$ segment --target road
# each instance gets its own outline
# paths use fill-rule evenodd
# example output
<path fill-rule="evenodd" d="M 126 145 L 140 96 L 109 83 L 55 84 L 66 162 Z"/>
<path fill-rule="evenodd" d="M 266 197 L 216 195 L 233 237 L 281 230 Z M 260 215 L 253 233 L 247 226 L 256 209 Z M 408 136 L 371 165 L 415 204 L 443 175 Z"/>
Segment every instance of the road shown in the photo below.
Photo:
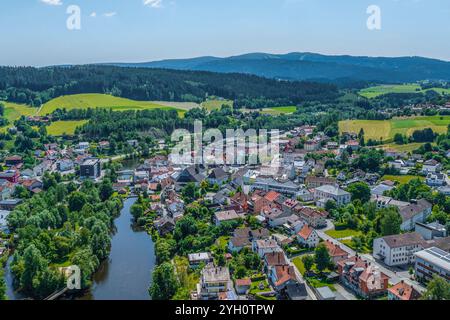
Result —
<path fill-rule="evenodd" d="M 402 276 L 400 273 L 402 272 L 397 272 L 389 268 L 375 259 L 371 254 L 359 254 L 363 259 L 368 261 L 377 266 L 381 272 L 382 272 L 391 278 L 389 279 L 390 284 L 394 285 L 403 280 L 407 283 L 413 286 L 420 291 L 424 291 L 426 289 L 422 285 L 415 281 L 410 279 L 409 276 L 405 276 L 404 271 Z M 326 241 L 327 239 L 333 243 L 338 245 L 344 250 L 351 256 L 354 256 L 358 253 L 346 245 L 326 234 L 325 231 L 330 230 L 330 225 L 332 225 L 331 221 L 327 220 L 327 228 L 320 230 L 316 230 L 320 238 Z"/>

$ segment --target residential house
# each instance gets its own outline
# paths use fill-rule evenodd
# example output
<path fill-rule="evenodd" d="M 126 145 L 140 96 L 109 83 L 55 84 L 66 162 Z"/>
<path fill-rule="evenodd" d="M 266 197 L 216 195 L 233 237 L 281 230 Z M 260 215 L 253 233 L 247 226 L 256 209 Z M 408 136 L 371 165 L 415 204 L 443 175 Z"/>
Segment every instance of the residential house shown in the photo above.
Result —
<path fill-rule="evenodd" d="M 301 230 L 297 233 L 297 241 L 302 245 L 309 248 L 314 248 L 318 245 L 320 240 L 318 235 L 316 231 L 311 227 L 306 224 L 305 224 Z"/>
<path fill-rule="evenodd" d="M 269 271 L 269 278 L 270 282 L 274 288 L 278 291 L 285 289 L 287 285 L 292 284 L 298 283 L 298 281 L 295 273 L 294 266 L 290 265 L 276 265 L 271 267 Z"/>
<path fill-rule="evenodd" d="M 228 175 L 221 167 L 216 167 L 218 168 L 214 168 L 208 176 L 208 182 L 212 185 L 216 184 L 220 186 L 221 185 L 227 181 L 229 176 Z"/>
<path fill-rule="evenodd" d="M 401 230 L 404 231 L 410 231 L 414 229 L 416 222 L 425 222 L 429 215 L 431 215 L 432 209 L 432 205 L 428 201 L 424 199 L 418 200 L 411 200 L 411 203 L 407 205 L 400 208 L 399 211 L 402 219 Z"/>
<path fill-rule="evenodd" d="M 327 249 L 331 259 L 336 266 L 339 261 L 347 259 L 349 256 L 348 252 L 347 252 L 340 247 L 340 245 L 335 244 L 332 242 L 328 240 L 327 239 L 324 243 Z"/>
<path fill-rule="evenodd" d="M 442 167 L 442 166 L 439 162 L 434 159 L 432 159 L 425 161 L 423 164 L 422 172 L 425 174 L 432 173 L 438 173 L 441 171 Z"/>
<path fill-rule="evenodd" d="M 234 231 L 233 235 L 228 244 L 228 249 L 232 252 L 237 252 L 241 250 L 245 247 L 252 248 L 252 240 L 268 239 L 270 236 L 270 231 L 264 228 L 253 230 L 249 228 L 238 228 Z"/>
<path fill-rule="evenodd" d="M 401 208 L 409 205 L 409 203 L 408 202 L 400 201 L 394 199 L 390 197 L 377 195 L 372 195 L 370 201 L 376 203 L 377 209 L 386 208 L 392 206 L 396 207 L 400 209 Z"/>
<path fill-rule="evenodd" d="M 257 252 L 258 256 L 262 258 L 266 253 L 276 252 L 278 251 L 282 251 L 282 250 L 278 245 L 276 241 L 272 239 L 262 239 L 258 240 L 253 240 L 252 245 L 252 249 L 256 254 Z"/>
<path fill-rule="evenodd" d="M 9 167 L 12 167 L 17 166 L 21 164 L 23 164 L 23 159 L 22 157 L 17 155 L 12 155 L 14 156 L 9 156 L 5 158 L 5 165 Z"/>
<path fill-rule="evenodd" d="M 206 177 L 203 172 L 201 166 L 195 165 L 196 166 L 193 165 L 181 171 L 178 175 L 175 180 L 176 184 L 180 187 L 182 187 L 189 183 L 193 183 L 197 185 L 198 186 Z"/>
<path fill-rule="evenodd" d="M 416 278 L 423 282 L 427 282 L 432 279 L 433 275 L 437 275 L 441 277 L 450 282 L 450 253 L 435 247 L 431 247 L 415 253 L 415 274 Z"/>
<path fill-rule="evenodd" d="M 244 278 L 246 279 L 236 279 L 235 282 L 235 287 L 236 293 L 240 295 L 247 295 L 251 287 L 251 280 L 248 278 Z"/>
<path fill-rule="evenodd" d="M 385 294 L 388 288 L 389 278 L 387 275 L 380 271 L 378 267 L 362 259 L 358 256 L 355 256 L 342 260 L 337 263 L 339 276 L 341 281 L 345 286 L 364 298 L 370 298 Z"/>
<path fill-rule="evenodd" d="M 19 180 L 20 176 L 20 172 L 17 170 L 9 170 L 1 172 L 0 173 L 0 179 L 6 180 L 12 183 L 17 183 Z"/>
<path fill-rule="evenodd" d="M 171 232 L 175 229 L 175 222 L 173 218 L 169 217 L 163 217 L 154 221 L 154 227 L 156 228 L 160 235 L 164 236 L 165 235 Z"/>
<path fill-rule="evenodd" d="M 336 182 L 336 180 L 332 178 L 324 177 L 308 176 L 305 181 L 306 186 L 309 188 L 317 188 L 326 185 L 334 185 Z"/>
<path fill-rule="evenodd" d="M 304 143 L 304 149 L 308 152 L 312 152 L 320 149 L 320 145 L 317 141 L 311 140 L 309 140 Z"/>
<path fill-rule="evenodd" d="M 57 170 L 61 172 L 65 172 L 74 169 L 74 163 L 72 160 L 68 159 L 61 159 L 56 162 Z"/>
<path fill-rule="evenodd" d="M 395 266 L 413 264 L 415 258 L 414 253 L 423 250 L 425 243 L 423 238 L 419 233 L 414 232 L 397 235 L 392 235 L 374 239 L 373 244 L 373 255 L 374 257 L 382 260 L 387 266 Z"/>
<path fill-rule="evenodd" d="M 323 227 L 327 225 L 326 220 L 328 213 L 325 211 L 321 211 L 307 207 L 297 206 L 296 209 L 296 213 L 299 217 L 307 222 L 307 224 L 314 228 L 319 228 Z"/>
<path fill-rule="evenodd" d="M 251 201 L 253 204 L 253 212 L 257 214 L 261 213 L 263 208 L 277 208 L 281 209 L 278 204 L 275 203 L 275 199 L 276 200 L 282 195 L 274 191 L 270 191 L 266 193 L 257 191 L 253 193 L 251 197 Z"/>
<path fill-rule="evenodd" d="M 388 299 L 391 300 L 400 300 L 404 301 L 419 300 L 421 296 L 420 292 L 415 289 L 414 287 L 401 280 L 400 282 L 388 289 Z"/>
<path fill-rule="evenodd" d="M 262 212 L 264 216 L 270 227 L 274 228 L 285 224 L 292 215 L 290 212 L 284 212 L 280 209 L 277 207 L 266 207 L 262 209 Z"/>
<path fill-rule="evenodd" d="M 446 184 L 446 176 L 442 173 L 431 173 L 431 172 L 427 174 L 426 179 L 426 184 L 431 187 L 436 187 L 445 186 Z"/>
<path fill-rule="evenodd" d="M 279 265 L 286 265 L 288 264 L 287 260 L 283 251 L 275 251 L 273 252 L 269 252 L 264 254 L 263 259 L 264 269 L 267 274 L 271 268 L 276 266 Z"/>
<path fill-rule="evenodd" d="M 314 198 L 318 201 L 318 205 L 324 207 L 327 201 L 331 200 L 335 201 L 338 206 L 349 204 L 351 200 L 351 194 L 348 192 L 339 188 L 338 186 L 332 185 L 325 185 L 314 189 Z"/>
<path fill-rule="evenodd" d="M 203 252 L 202 253 L 198 253 L 188 254 L 188 256 L 189 266 L 192 268 L 197 268 L 200 264 L 204 263 L 206 265 L 212 262 L 213 262 L 213 258 L 210 252 Z"/>
<path fill-rule="evenodd" d="M 218 300 L 221 294 L 226 293 L 233 290 L 232 285 L 230 274 L 228 267 L 216 267 L 212 264 L 208 264 L 201 272 L 200 282 L 197 286 L 197 295 L 200 299 L 205 300 Z"/>
<path fill-rule="evenodd" d="M 214 221 L 217 227 L 218 226 L 221 224 L 221 223 L 230 221 L 237 220 L 240 218 L 238 214 L 237 214 L 235 210 L 228 210 L 224 211 L 216 212 L 214 215 Z"/>

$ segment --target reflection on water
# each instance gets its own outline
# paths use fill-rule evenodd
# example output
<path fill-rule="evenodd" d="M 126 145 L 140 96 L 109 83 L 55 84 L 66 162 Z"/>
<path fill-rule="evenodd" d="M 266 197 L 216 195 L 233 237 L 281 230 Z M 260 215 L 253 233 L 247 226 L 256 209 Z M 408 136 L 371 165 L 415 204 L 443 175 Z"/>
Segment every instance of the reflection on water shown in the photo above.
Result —
<path fill-rule="evenodd" d="M 112 245 L 109 259 L 103 262 L 93 279 L 93 285 L 89 293 L 82 297 L 83 300 L 146 300 L 150 299 L 148 291 L 151 280 L 151 274 L 155 265 L 154 245 L 152 239 L 145 231 L 137 230 L 132 228 L 132 216 L 130 212 L 130 208 L 136 199 L 126 199 L 120 216 L 115 221 L 115 232 L 112 239 Z M 24 297 L 13 290 L 13 277 L 9 269 L 10 257 L 5 272 L 5 278 L 7 285 L 7 294 L 10 300 L 24 299 Z"/>
<path fill-rule="evenodd" d="M 133 230 L 132 225 L 132 216 L 130 212 L 130 208 L 137 199 L 129 199 L 124 202 L 124 207 L 119 218 L 115 220 L 116 231 L 113 237 L 111 251 L 109 259 L 103 263 L 98 271 L 94 276 L 93 283 L 90 293 L 82 299 L 107 300 L 146 300 L 150 299 L 148 290 L 151 280 L 151 274 L 155 265 L 154 245 L 152 239 L 145 231 Z"/>

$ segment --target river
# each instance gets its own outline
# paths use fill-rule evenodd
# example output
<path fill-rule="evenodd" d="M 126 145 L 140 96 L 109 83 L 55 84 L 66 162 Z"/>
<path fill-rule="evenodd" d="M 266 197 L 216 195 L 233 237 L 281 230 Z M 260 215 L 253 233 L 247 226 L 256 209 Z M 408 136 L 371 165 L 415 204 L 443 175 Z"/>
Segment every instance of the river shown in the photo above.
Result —
<path fill-rule="evenodd" d="M 150 300 L 148 289 L 151 282 L 151 274 L 155 265 L 154 243 L 151 238 L 145 231 L 135 230 L 132 226 L 132 217 L 130 212 L 130 208 L 137 199 L 131 198 L 124 201 L 124 206 L 119 217 L 115 221 L 115 231 L 112 240 L 111 252 L 108 260 L 103 262 L 99 269 L 95 274 L 93 278 L 93 284 L 90 292 L 80 299 L 87 300 Z M 12 300 L 24 298 L 12 290 L 12 276 L 7 267 L 6 273 L 7 291 L 8 297 Z"/>

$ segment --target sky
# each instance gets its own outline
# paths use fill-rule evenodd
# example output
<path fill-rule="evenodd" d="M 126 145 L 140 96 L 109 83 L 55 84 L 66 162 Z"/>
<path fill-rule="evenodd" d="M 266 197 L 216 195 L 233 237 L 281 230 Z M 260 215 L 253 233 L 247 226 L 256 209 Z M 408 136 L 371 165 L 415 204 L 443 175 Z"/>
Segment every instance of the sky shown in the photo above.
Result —
<path fill-rule="evenodd" d="M 441 59 L 450 61 L 450 0 L 445 0 L 0 0 L 0 65 L 16 65 L 39 66 L 65 64 L 79 64 L 105 62 L 143 62 L 156 60 L 202 56 L 229 56 L 252 52 L 282 53 L 295 52 L 314 52 L 326 54 L 340 54 L 382 56 L 422 56 Z M 367 13 L 367 8 L 372 5 L 379 7 L 380 29 L 370 30 L 366 22 L 373 13 Z M 80 28 L 73 28 L 78 20 L 76 9 L 80 9 Z"/>

